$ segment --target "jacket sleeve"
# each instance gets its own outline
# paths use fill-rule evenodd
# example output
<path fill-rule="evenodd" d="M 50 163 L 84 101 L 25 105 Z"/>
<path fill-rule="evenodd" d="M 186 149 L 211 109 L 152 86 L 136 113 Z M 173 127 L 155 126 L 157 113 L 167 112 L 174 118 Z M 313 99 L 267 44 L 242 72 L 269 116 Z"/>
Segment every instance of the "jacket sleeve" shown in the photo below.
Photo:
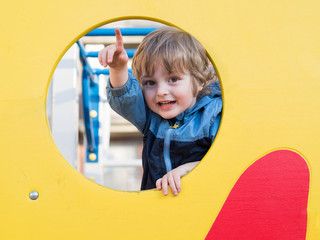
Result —
<path fill-rule="evenodd" d="M 219 128 L 221 119 L 222 107 L 222 101 L 221 97 L 217 97 L 213 99 L 214 107 L 212 112 L 213 114 L 210 123 L 210 133 L 211 144 L 212 144 L 215 138 Z"/>
<path fill-rule="evenodd" d="M 212 144 L 215 138 L 219 128 L 221 119 L 222 107 L 223 107 L 222 98 L 221 89 L 219 81 L 214 81 L 213 83 L 208 86 L 208 88 L 212 91 L 211 96 L 213 98 L 211 107 L 211 113 L 212 115 L 210 123 L 210 131 L 209 136 L 210 134 L 211 144 Z"/>
<path fill-rule="evenodd" d="M 113 88 L 110 83 L 110 78 L 107 85 L 107 98 L 110 105 L 113 110 L 137 127 L 138 130 L 144 135 L 148 112 L 144 99 L 141 88 L 139 83 L 131 73 L 129 73 L 129 77 L 127 83 L 123 87 L 119 88 Z"/>
<path fill-rule="evenodd" d="M 211 144 L 212 144 L 215 138 L 218 131 L 219 125 L 220 127 L 221 113 L 219 113 L 217 117 L 214 119 L 212 124 L 211 125 L 210 130 L 210 134 Z"/>

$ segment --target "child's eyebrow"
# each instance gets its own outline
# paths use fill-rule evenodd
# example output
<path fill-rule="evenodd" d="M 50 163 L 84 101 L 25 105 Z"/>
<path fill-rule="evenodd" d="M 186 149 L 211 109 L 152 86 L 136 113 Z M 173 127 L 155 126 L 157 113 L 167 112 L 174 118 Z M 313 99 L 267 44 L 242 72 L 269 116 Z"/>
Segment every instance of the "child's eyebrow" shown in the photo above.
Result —
<path fill-rule="evenodd" d="M 151 76 L 145 76 L 147 75 L 143 76 L 142 75 L 141 80 L 147 80 L 151 78 Z"/>
<path fill-rule="evenodd" d="M 169 73 L 167 74 L 171 76 L 174 75 L 182 75 L 183 73 L 177 71 L 174 71 Z"/>
<path fill-rule="evenodd" d="M 187 74 L 184 72 L 178 71 L 174 71 L 170 73 L 167 75 L 172 76 L 177 76 L 177 77 Z"/>

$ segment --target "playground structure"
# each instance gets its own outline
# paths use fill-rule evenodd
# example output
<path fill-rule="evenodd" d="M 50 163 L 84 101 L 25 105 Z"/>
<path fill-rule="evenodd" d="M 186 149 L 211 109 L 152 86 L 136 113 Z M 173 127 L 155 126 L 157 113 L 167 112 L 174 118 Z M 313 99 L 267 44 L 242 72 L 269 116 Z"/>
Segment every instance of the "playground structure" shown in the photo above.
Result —
<path fill-rule="evenodd" d="M 142 136 L 134 126 L 121 117 L 112 112 L 107 104 L 106 91 L 106 82 L 109 76 L 109 69 L 105 69 L 97 62 L 98 50 L 102 49 L 104 45 L 113 43 L 115 30 L 111 25 L 121 26 L 122 33 L 126 40 L 127 51 L 129 58 L 132 58 L 138 45 L 144 36 L 157 28 L 161 24 L 151 21 L 137 20 L 133 21 L 122 21 L 105 25 L 90 32 L 76 42 L 67 52 L 60 61 L 54 72 L 50 85 L 47 98 L 47 110 L 48 120 L 53 137 L 60 151 L 72 166 L 88 178 L 102 185 L 121 190 L 139 191 L 140 187 L 142 161 L 136 157 L 140 154 L 142 143 Z M 114 153 L 115 148 L 121 149 L 122 153 Z M 111 149 L 109 146 L 111 141 Z"/>
<path fill-rule="evenodd" d="M 319 2 L 314 0 L 304 3 L 297 1 L 254 2 L 250 1 L 199 1 L 196 6 L 190 1 L 133 2 L 121 0 L 115 4 L 108 1 L 97 1 L 89 7 L 86 1 L 65 1 L 25 2 L 19 0 L 7 3 L 1 11 L 1 60 L 2 72 L 0 93 L 1 163 L 2 168 L 1 181 L 2 197 L 0 201 L 0 239 L 7 239 L 205 239 L 258 239 L 319 239 L 320 235 L 320 191 L 319 114 L 320 100 L 318 94 L 320 74 L 319 68 L 320 60 Z M 223 89 L 224 110 L 218 135 L 210 151 L 196 168 L 182 180 L 183 188 L 179 197 L 165 196 L 156 190 L 128 193 L 105 188 L 89 181 L 69 165 L 59 151 L 51 136 L 47 120 L 45 104 L 50 79 L 57 64 L 66 51 L 79 38 L 97 27 L 109 22 L 131 18 L 152 19 L 179 27 L 195 36 L 205 47 L 217 70 Z M 267 212 L 263 217 L 256 217 L 255 212 Z"/>

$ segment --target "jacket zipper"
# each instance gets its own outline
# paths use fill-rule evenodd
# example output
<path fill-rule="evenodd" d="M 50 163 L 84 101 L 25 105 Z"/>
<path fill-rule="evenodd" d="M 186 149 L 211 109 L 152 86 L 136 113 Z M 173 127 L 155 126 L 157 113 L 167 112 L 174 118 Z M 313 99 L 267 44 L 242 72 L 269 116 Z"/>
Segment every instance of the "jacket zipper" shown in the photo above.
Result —
<path fill-rule="evenodd" d="M 172 132 L 173 129 L 168 129 L 165 135 L 164 144 L 164 159 L 166 167 L 166 172 L 168 172 L 172 170 L 172 166 L 170 158 L 170 140 Z"/>
<path fill-rule="evenodd" d="M 172 166 L 170 156 L 170 148 L 171 136 L 173 129 L 175 129 L 179 127 L 178 123 L 173 126 L 170 126 L 170 127 L 167 131 L 165 135 L 164 144 L 164 159 L 166 167 L 166 172 L 168 172 L 172 170 Z"/>

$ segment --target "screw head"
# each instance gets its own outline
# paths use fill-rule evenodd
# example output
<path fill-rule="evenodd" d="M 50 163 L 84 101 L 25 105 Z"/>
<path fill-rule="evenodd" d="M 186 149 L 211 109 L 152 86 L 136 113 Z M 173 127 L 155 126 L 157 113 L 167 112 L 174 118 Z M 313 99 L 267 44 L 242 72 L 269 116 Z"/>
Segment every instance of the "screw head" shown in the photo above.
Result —
<path fill-rule="evenodd" d="M 97 115 L 97 111 L 93 110 L 92 109 L 89 113 L 90 117 L 92 118 L 96 118 L 98 114 Z"/>
<path fill-rule="evenodd" d="M 95 161 L 97 158 L 96 154 L 94 153 L 90 153 L 88 157 L 90 161 Z"/>
<path fill-rule="evenodd" d="M 38 199 L 39 195 L 40 194 L 36 191 L 31 191 L 33 192 L 30 192 L 29 196 L 31 200 L 34 200 Z"/>

